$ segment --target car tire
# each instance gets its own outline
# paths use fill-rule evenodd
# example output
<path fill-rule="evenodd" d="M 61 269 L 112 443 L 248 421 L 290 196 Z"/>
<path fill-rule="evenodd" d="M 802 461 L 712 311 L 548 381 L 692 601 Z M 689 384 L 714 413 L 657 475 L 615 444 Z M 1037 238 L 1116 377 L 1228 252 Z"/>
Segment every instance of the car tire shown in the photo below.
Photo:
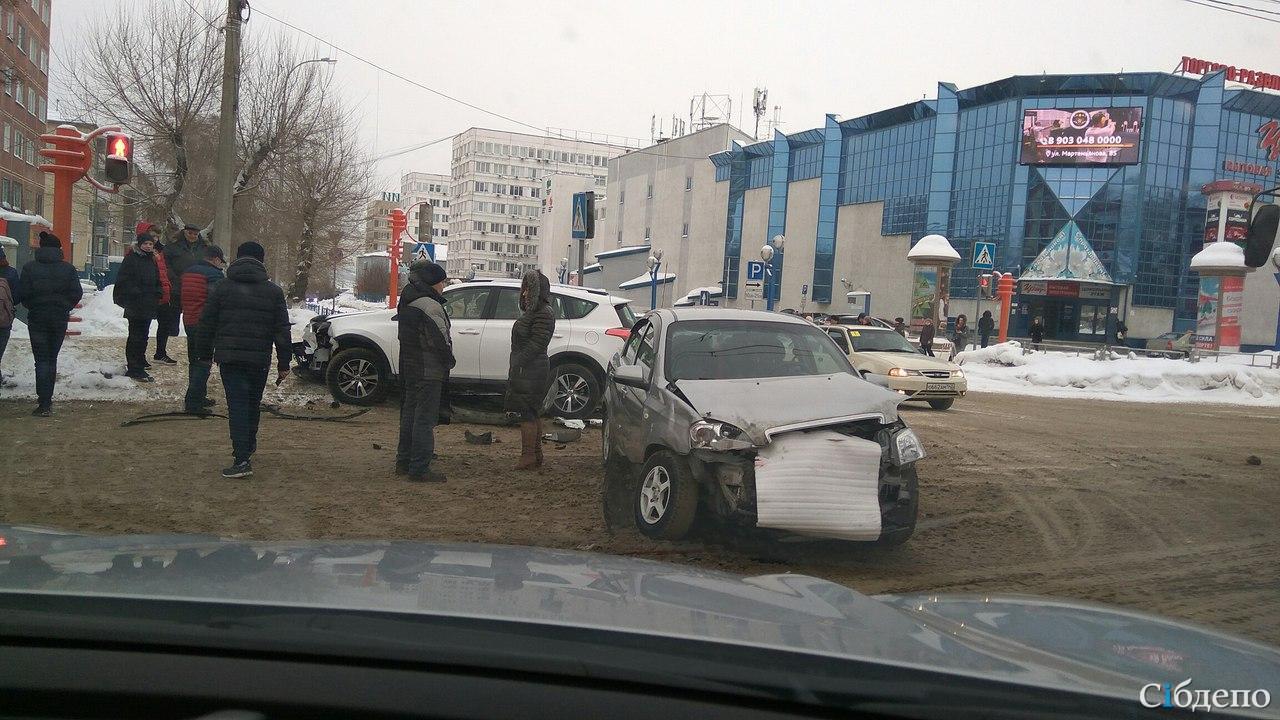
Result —
<path fill-rule="evenodd" d="M 954 398 L 930 400 L 927 403 L 935 410 L 946 410 L 952 407 L 954 403 Z"/>
<path fill-rule="evenodd" d="M 390 391 L 391 381 L 390 369 L 382 356 L 374 350 L 358 347 L 341 351 L 330 360 L 326 373 L 326 381 L 334 399 L 345 404 L 364 406 L 374 405 L 382 402 Z"/>
<path fill-rule="evenodd" d="M 686 461 L 666 450 L 654 453 L 645 465 L 632 497 L 634 521 L 641 533 L 653 539 L 678 540 L 686 535 L 696 519 L 698 502 L 698 488 Z"/>
<path fill-rule="evenodd" d="M 900 471 L 901 484 L 910 494 L 910 501 L 905 507 L 896 509 L 890 513 L 887 519 L 895 521 L 893 526 L 888 528 L 882 528 L 881 537 L 872 543 L 878 547 L 896 547 L 905 543 L 912 535 L 917 524 L 919 503 L 918 478 L 914 464 Z"/>
<path fill-rule="evenodd" d="M 546 401 L 547 413 L 554 416 L 569 419 L 585 419 L 591 416 L 601 402 L 602 385 L 596 374 L 586 367 L 577 363 L 567 362 L 554 366 L 551 373 L 552 378 Z"/>

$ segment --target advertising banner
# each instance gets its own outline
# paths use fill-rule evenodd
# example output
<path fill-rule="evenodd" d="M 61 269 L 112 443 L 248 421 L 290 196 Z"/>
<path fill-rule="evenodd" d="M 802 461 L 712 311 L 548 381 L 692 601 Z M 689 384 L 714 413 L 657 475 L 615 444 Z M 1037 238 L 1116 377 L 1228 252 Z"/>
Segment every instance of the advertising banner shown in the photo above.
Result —
<path fill-rule="evenodd" d="M 1244 276 L 1223 276 L 1220 283 L 1222 295 L 1220 311 L 1221 319 L 1219 324 L 1218 339 L 1218 349 L 1225 352 L 1239 352 L 1241 331 L 1240 324 L 1240 315 L 1243 302 L 1244 282 Z"/>
<path fill-rule="evenodd" d="M 1024 111 L 1020 163 L 1026 165 L 1061 165 L 1136 164 L 1139 160 L 1140 138 L 1143 116 L 1142 107 L 1110 107 L 1104 108 L 1061 109 L 1037 109 Z"/>
<path fill-rule="evenodd" d="M 915 328 L 923 326 L 925 319 L 934 317 L 934 302 L 938 286 L 939 267 L 926 265 L 916 265 L 913 276 L 910 325 Z"/>
<path fill-rule="evenodd" d="M 1204 232 L 1204 241 L 1206 244 L 1218 241 L 1218 231 L 1220 222 L 1221 214 L 1220 208 L 1215 204 L 1207 209 Z"/>
<path fill-rule="evenodd" d="M 1250 217 L 1249 208 L 1253 196 L 1239 193 L 1231 192 L 1225 194 L 1226 217 L 1225 234 L 1225 240 L 1234 242 L 1243 245 L 1247 236 Z"/>
<path fill-rule="evenodd" d="M 1197 304 L 1197 321 L 1195 335 L 1195 345 L 1198 349 L 1217 350 L 1217 325 L 1219 310 L 1219 302 L 1221 283 L 1222 278 L 1218 276 L 1201 276 Z"/>

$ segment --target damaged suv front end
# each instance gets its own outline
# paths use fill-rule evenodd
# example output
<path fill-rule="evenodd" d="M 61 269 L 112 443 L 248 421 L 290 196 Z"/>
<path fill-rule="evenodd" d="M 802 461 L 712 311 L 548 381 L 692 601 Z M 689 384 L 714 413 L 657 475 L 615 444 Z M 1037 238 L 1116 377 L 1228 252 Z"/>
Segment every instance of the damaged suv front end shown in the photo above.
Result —
<path fill-rule="evenodd" d="M 682 537 L 698 514 L 709 514 L 733 523 L 811 536 L 899 544 L 912 534 L 918 509 L 915 463 L 925 455 L 920 441 L 897 415 L 898 395 L 860 379 L 830 339 L 813 326 L 775 314 L 732 310 L 663 310 L 646 315 L 611 368 L 604 438 L 606 481 L 605 511 L 611 525 L 620 524 L 629 513 L 641 531 L 654 538 Z"/>

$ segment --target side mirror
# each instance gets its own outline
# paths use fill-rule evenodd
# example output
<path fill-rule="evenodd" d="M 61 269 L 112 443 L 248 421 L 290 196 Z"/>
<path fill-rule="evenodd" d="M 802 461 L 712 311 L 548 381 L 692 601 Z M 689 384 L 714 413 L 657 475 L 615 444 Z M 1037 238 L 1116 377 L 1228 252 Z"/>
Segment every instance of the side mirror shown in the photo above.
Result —
<path fill-rule="evenodd" d="M 644 370 L 638 365 L 619 365 L 612 370 L 611 377 L 612 381 L 618 385 L 642 389 L 646 389 L 648 385 L 647 381 L 644 376 Z"/>
<path fill-rule="evenodd" d="M 1264 204 L 1259 207 L 1249 225 L 1244 251 L 1246 266 L 1253 268 L 1260 267 L 1265 264 L 1275 242 L 1280 221 L 1280 205 L 1272 204 Z"/>

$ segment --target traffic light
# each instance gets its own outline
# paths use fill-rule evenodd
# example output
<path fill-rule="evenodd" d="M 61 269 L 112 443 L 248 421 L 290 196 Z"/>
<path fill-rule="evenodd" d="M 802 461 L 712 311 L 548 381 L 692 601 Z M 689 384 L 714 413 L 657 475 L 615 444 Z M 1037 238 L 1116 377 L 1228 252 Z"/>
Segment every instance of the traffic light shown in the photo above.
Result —
<path fill-rule="evenodd" d="M 132 168 L 133 146 L 131 136 L 117 131 L 104 134 L 106 149 L 106 154 L 103 166 L 103 173 L 107 181 L 117 185 L 124 185 L 130 182 Z"/>
<path fill-rule="evenodd" d="M 992 275 L 988 273 L 985 273 L 978 276 L 978 283 L 980 294 L 983 299 L 991 299 L 993 295 Z"/>
<path fill-rule="evenodd" d="M 432 242 L 431 238 L 433 223 L 433 208 L 429 203 L 425 203 L 419 207 L 418 214 L 418 218 L 417 241 L 421 243 L 428 243 Z"/>

